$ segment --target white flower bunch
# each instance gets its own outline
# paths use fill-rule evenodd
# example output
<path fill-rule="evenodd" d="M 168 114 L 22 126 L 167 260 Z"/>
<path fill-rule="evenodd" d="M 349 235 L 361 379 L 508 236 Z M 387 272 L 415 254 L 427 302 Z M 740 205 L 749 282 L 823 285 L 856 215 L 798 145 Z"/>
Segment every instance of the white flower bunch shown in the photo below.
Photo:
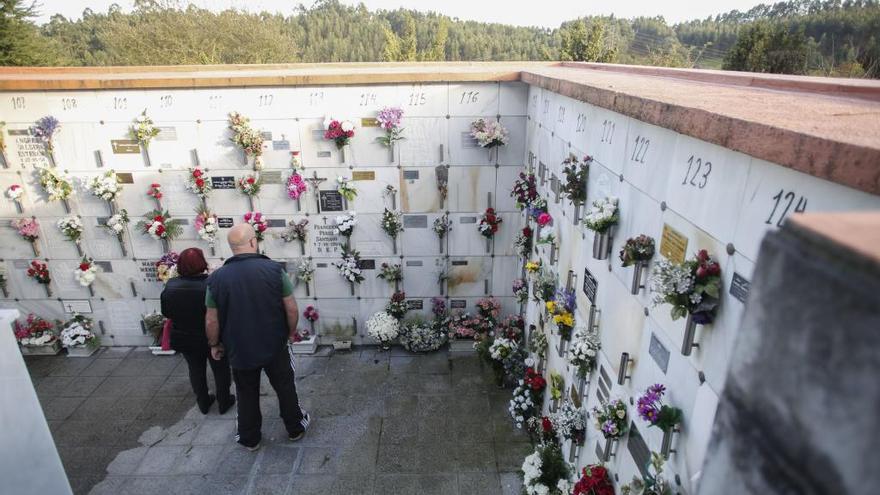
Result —
<path fill-rule="evenodd" d="M 357 252 L 347 252 L 343 249 L 342 258 L 339 262 L 334 263 L 343 277 L 350 282 L 354 283 L 358 283 L 364 280 L 361 268 L 358 266 L 359 256 Z"/>
<path fill-rule="evenodd" d="M 389 342 L 398 336 L 400 329 L 400 325 L 399 321 L 387 312 L 382 311 L 376 313 L 367 320 L 366 325 L 369 336 L 384 343 Z"/>
<path fill-rule="evenodd" d="M 510 401 L 508 410 L 515 423 L 516 428 L 522 429 L 525 422 L 532 414 L 535 404 L 532 398 L 532 394 L 528 387 L 525 385 L 525 381 L 521 379 L 514 390 L 513 395 Z"/>
<path fill-rule="evenodd" d="M 538 481 L 542 474 L 542 461 L 540 451 L 536 451 L 525 458 L 522 466 L 523 476 L 523 485 L 528 495 L 545 495 L 549 493 L 549 488 Z"/>
<path fill-rule="evenodd" d="M 123 208 L 120 212 L 108 218 L 106 222 L 105 227 L 107 228 L 116 235 L 120 236 L 124 233 L 125 227 L 129 222 L 127 211 Z"/>
<path fill-rule="evenodd" d="M 666 303 L 666 296 L 674 294 L 695 294 L 700 297 L 699 293 L 694 291 L 695 281 L 688 267 L 683 264 L 675 264 L 666 259 L 662 259 L 655 264 L 651 280 L 651 289 L 653 294 L 652 301 L 655 305 Z"/>
<path fill-rule="evenodd" d="M 578 368 L 580 373 L 584 375 L 594 369 L 601 345 L 599 336 L 597 332 L 579 328 L 574 334 L 567 358 L 569 363 Z"/>
<path fill-rule="evenodd" d="M 315 269 L 311 261 L 307 258 L 303 258 L 298 265 L 297 270 L 297 275 L 300 281 L 307 284 L 311 282 L 314 277 Z"/>
<path fill-rule="evenodd" d="M 487 122 L 485 119 L 479 119 L 471 124 L 471 136 L 477 140 L 480 147 L 489 148 L 504 145 L 508 143 L 508 131 L 500 122 L 496 121 Z"/>
<path fill-rule="evenodd" d="M 336 228 L 340 235 L 347 237 L 351 236 L 357 223 L 356 211 L 350 211 L 346 214 L 340 215 L 335 218 Z"/>
<path fill-rule="evenodd" d="M 79 242 L 84 229 L 84 226 L 80 217 L 76 215 L 70 215 L 70 216 L 62 218 L 57 222 L 57 226 L 64 236 L 70 241 L 75 242 Z"/>
<path fill-rule="evenodd" d="M 5 194 L 7 198 L 13 201 L 18 201 L 22 196 L 24 192 L 23 187 L 17 184 L 13 184 L 6 190 Z"/>
<path fill-rule="evenodd" d="M 503 361 L 509 357 L 518 345 L 513 340 L 503 337 L 496 337 L 489 349 L 491 358 L 497 361 Z"/>
<path fill-rule="evenodd" d="M 212 245 L 216 243 L 218 228 L 217 221 L 218 223 L 217 216 L 209 215 L 204 218 L 200 228 L 198 230 L 198 234 L 201 239 Z"/>
<path fill-rule="evenodd" d="M 539 358 L 543 357 L 545 353 L 548 346 L 548 342 L 546 334 L 542 331 L 536 329 L 531 336 L 530 347 L 530 351 L 536 354 Z"/>
<path fill-rule="evenodd" d="M 56 336 L 49 332 L 44 332 L 38 336 L 27 337 L 20 339 L 19 343 L 24 346 L 39 346 L 46 345 L 56 340 Z"/>
<path fill-rule="evenodd" d="M 91 259 L 84 258 L 82 262 L 74 271 L 74 277 L 79 284 L 83 287 L 88 287 L 95 281 L 98 272 L 98 268 Z"/>
<path fill-rule="evenodd" d="M 73 192 L 73 186 L 71 177 L 55 168 L 39 168 L 39 182 L 44 189 L 50 201 L 67 200 Z"/>
<path fill-rule="evenodd" d="M 545 226 L 539 230 L 536 243 L 541 244 L 552 244 L 556 238 L 555 233 L 555 229 L 550 226 Z"/>
<path fill-rule="evenodd" d="M 606 232 L 609 228 L 618 223 L 619 219 L 618 206 L 618 198 L 611 196 L 594 201 L 590 210 L 587 214 L 584 220 L 585 226 L 591 230 L 600 233 Z"/>
<path fill-rule="evenodd" d="M 61 338 L 63 347 L 75 347 L 88 345 L 96 336 L 91 330 L 91 319 L 77 315 L 63 325 L 61 332 Z"/>
<path fill-rule="evenodd" d="M 89 183 L 89 188 L 93 195 L 107 201 L 113 201 L 117 196 L 121 189 L 117 176 L 114 171 L 107 171 L 102 175 L 93 177 Z"/>
<path fill-rule="evenodd" d="M 566 400 L 558 411 L 550 415 L 550 419 L 554 429 L 566 439 L 573 439 L 578 432 L 583 432 L 586 428 L 586 416 L 583 410 L 574 406 L 570 400 Z"/>
<path fill-rule="evenodd" d="M 446 342 L 446 332 L 440 330 L 428 323 L 418 321 L 406 323 L 401 327 L 399 336 L 401 345 L 407 350 L 415 352 L 425 352 L 437 350 Z"/>

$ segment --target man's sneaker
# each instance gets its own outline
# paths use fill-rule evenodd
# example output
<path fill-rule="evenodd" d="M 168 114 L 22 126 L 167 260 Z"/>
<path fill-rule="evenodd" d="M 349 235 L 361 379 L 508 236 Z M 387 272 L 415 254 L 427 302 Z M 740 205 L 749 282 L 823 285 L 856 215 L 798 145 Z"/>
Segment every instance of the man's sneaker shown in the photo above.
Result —
<path fill-rule="evenodd" d="M 258 442 L 256 445 L 252 446 L 247 446 L 243 444 L 242 444 L 247 450 L 251 452 L 255 452 L 259 450 L 261 447 L 261 443 Z"/>
<path fill-rule="evenodd" d="M 301 432 L 294 434 L 289 434 L 289 441 L 295 442 L 301 440 L 304 436 L 310 424 L 310 416 L 307 412 L 301 421 L 303 428 Z"/>

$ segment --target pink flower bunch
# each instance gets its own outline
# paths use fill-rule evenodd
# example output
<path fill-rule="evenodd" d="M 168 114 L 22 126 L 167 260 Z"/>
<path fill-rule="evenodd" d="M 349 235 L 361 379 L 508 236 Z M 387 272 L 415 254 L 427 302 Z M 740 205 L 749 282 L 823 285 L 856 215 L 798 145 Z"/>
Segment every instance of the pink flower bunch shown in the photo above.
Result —
<path fill-rule="evenodd" d="M 552 223 L 553 219 L 551 215 L 547 212 L 543 212 L 538 215 L 537 219 L 537 223 L 542 227 L 546 226 Z"/>
<path fill-rule="evenodd" d="M 318 310 L 314 306 L 310 305 L 306 307 L 303 313 L 304 318 L 310 322 L 314 322 L 318 320 L 319 316 Z"/>
<path fill-rule="evenodd" d="M 306 184 L 302 176 L 297 172 L 293 172 L 287 182 L 287 193 L 289 198 L 294 200 L 299 199 L 302 194 L 306 192 L 307 188 Z"/>
<path fill-rule="evenodd" d="M 243 217 L 245 221 L 253 226 L 256 233 L 256 237 L 258 241 L 262 241 L 264 236 L 264 232 L 268 229 L 268 223 L 260 212 L 247 212 Z"/>
<path fill-rule="evenodd" d="M 16 229 L 19 236 L 31 242 L 36 241 L 39 237 L 39 225 L 36 219 L 30 218 L 23 218 L 21 219 L 13 220 L 10 225 Z"/>
<path fill-rule="evenodd" d="M 341 148 L 348 144 L 349 140 L 354 137 L 354 125 L 349 121 L 339 122 L 341 121 L 333 119 L 325 122 L 325 131 L 324 136 L 325 140 L 333 140 L 338 148 Z"/>
<path fill-rule="evenodd" d="M 403 109 L 396 107 L 385 107 L 378 112 L 377 121 L 384 130 L 390 131 L 400 126 L 403 114 Z"/>

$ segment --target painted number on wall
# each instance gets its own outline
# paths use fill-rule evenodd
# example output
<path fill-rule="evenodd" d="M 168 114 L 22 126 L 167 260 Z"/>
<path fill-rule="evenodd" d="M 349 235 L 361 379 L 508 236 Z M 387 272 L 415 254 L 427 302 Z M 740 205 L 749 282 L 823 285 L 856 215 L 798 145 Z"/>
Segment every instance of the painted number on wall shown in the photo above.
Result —
<path fill-rule="evenodd" d="M 631 161 L 638 163 L 644 164 L 646 155 L 650 146 L 650 140 L 642 136 L 636 136 L 633 151 L 631 155 Z"/>
<path fill-rule="evenodd" d="M 127 97 L 122 97 L 115 96 L 113 99 L 113 110 L 126 110 L 128 102 L 127 101 Z"/>
<path fill-rule="evenodd" d="M 688 168 L 681 184 L 693 186 L 701 189 L 705 187 L 712 169 L 712 163 L 708 161 L 703 162 L 702 158 L 696 158 L 692 154 L 688 161 Z M 690 173 L 693 169 L 693 174 Z"/>
<path fill-rule="evenodd" d="M 309 106 L 315 106 L 323 103 L 324 97 L 324 91 L 318 91 L 309 93 Z"/>
<path fill-rule="evenodd" d="M 20 110 L 25 109 L 26 105 L 26 102 L 24 97 L 18 96 L 20 97 L 12 97 L 11 100 L 13 107 L 14 110 Z"/>
<path fill-rule="evenodd" d="M 359 100 L 359 106 L 363 107 L 370 106 L 375 104 L 378 96 L 374 93 L 361 93 Z"/>
<path fill-rule="evenodd" d="M 62 110 L 66 111 L 76 109 L 77 107 L 77 102 L 76 98 L 62 98 L 61 100 L 62 106 Z"/>
<path fill-rule="evenodd" d="M 409 101 L 408 106 L 424 106 L 427 102 L 427 98 L 426 93 L 419 91 L 409 93 Z"/>
<path fill-rule="evenodd" d="M 473 104 L 478 102 L 479 91 L 465 91 L 467 92 L 462 92 L 460 100 L 460 104 Z"/>
<path fill-rule="evenodd" d="M 171 95 L 164 95 L 160 97 L 160 108 L 171 108 L 173 105 L 173 96 Z"/>
<path fill-rule="evenodd" d="M 780 189 L 778 193 L 772 197 L 774 204 L 772 210 L 765 223 L 769 225 L 775 224 L 777 227 L 781 227 L 783 221 L 794 204 L 794 212 L 805 212 L 808 200 L 803 196 L 799 196 L 793 191 L 787 191 Z M 777 212 L 783 204 L 784 206 L 777 218 Z M 794 203 L 797 196 L 797 204 Z M 776 219 L 774 223 L 774 218 Z"/>
<path fill-rule="evenodd" d="M 209 109 L 219 109 L 221 105 L 222 101 L 222 95 L 210 95 L 208 98 L 208 103 Z"/>
<path fill-rule="evenodd" d="M 565 117 L 566 109 L 563 105 L 558 108 L 557 119 L 557 123 L 563 124 L 565 120 Z"/>
<path fill-rule="evenodd" d="M 262 94 L 258 96 L 258 107 L 268 107 L 273 105 L 274 99 L 274 94 Z"/>
<path fill-rule="evenodd" d="M 603 121 L 602 128 L 602 135 L 600 141 L 602 143 L 612 144 L 612 142 L 616 125 L 613 121 L 607 119 Z"/>
<path fill-rule="evenodd" d="M 578 114 L 576 121 L 576 125 L 575 132 L 577 133 L 581 133 L 585 132 L 587 120 L 586 114 Z"/>

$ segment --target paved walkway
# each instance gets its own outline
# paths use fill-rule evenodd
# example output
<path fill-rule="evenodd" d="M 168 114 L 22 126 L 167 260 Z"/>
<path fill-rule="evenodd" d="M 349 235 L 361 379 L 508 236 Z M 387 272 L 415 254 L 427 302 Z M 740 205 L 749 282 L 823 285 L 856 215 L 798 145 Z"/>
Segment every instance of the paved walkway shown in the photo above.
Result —
<path fill-rule="evenodd" d="M 297 385 L 303 405 L 314 418 L 307 436 L 298 443 L 288 442 L 271 387 L 263 383 L 263 449 L 253 454 L 234 443 L 234 410 L 220 417 L 215 405 L 206 417 L 197 410 L 189 385 L 185 362 L 178 356 L 153 356 L 144 348 L 107 348 L 93 358 L 39 357 L 26 360 L 74 492 L 98 494 L 337 494 L 453 494 L 468 495 L 519 494 L 521 480 L 516 473 L 530 448 L 526 437 L 513 429 L 506 412 L 510 393 L 491 384 L 491 372 L 472 355 L 458 356 L 444 352 L 417 356 L 398 349 L 383 353 L 369 348 L 297 358 Z"/>

